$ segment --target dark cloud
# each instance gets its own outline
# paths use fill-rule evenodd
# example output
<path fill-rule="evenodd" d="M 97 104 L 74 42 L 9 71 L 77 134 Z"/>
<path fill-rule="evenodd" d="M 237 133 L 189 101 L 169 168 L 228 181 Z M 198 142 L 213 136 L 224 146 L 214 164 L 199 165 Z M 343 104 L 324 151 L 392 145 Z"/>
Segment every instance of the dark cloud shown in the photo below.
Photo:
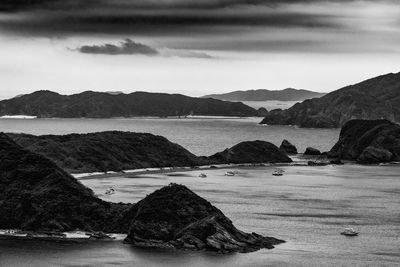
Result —
<path fill-rule="evenodd" d="M 95 54 L 118 55 L 131 55 L 136 54 L 147 55 L 151 56 L 159 54 L 159 51 L 147 45 L 135 42 L 130 39 L 126 39 L 118 45 L 111 44 L 95 45 L 85 45 L 78 48 L 77 50 L 82 53 Z"/>
<path fill-rule="evenodd" d="M 273 7 L 284 4 L 309 3 L 337 2 L 341 3 L 348 2 L 358 2 L 363 1 L 368 2 L 383 2 L 396 1 L 394 0 L 2 0 L 0 3 L 0 10 L 9 11 L 36 9 L 63 10 L 67 8 L 75 9 L 80 8 L 80 9 L 85 8 L 89 9 L 98 8 L 130 9 L 162 9 L 221 9 L 242 6 L 264 6 Z"/>
<path fill-rule="evenodd" d="M 146 38 L 158 41 L 170 49 L 199 51 L 212 50 L 271 51 L 306 51 L 347 50 L 356 51 L 361 37 L 372 47 L 382 39 L 368 29 L 391 29 L 390 17 L 383 19 L 378 9 L 378 18 L 370 10 L 363 14 L 362 8 L 380 3 L 390 3 L 389 7 L 395 7 L 399 0 L 0 0 L 0 32 L 5 34 L 53 37 L 66 37 L 76 35 L 111 35 Z M 94 46 L 85 46 L 81 48 L 91 53 L 117 54 L 126 52 L 120 46 L 106 44 Z M 136 51 L 136 47 L 131 50 Z"/>
<path fill-rule="evenodd" d="M 278 27 L 331 28 L 339 28 L 343 26 L 328 14 L 314 14 L 280 10 L 276 7 L 282 4 L 293 3 L 319 2 L 315 0 L 205 0 L 201 1 L 189 0 L 44 0 L 0 0 L 0 29 L 8 32 L 29 34 L 54 35 L 89 33 L 102 33 L 111 34 L 115 33 L 148 34 L 161 34 L 211 32 L 223 27 L 229 27 L 234 28 L 246 26 Z M 1 13 L 14 16 L 1 20 Z"/>
<path fill-rule="evenodd" d="M 190 50 L 190 48 L 176 49 L 163 48 L 162 51 L 157 50 L 157 49 L 141 43 L 135 42 L 128 38 L 117 44 L 119 45 L 107 43 L 99 45 L 84 45 L 79 47 L 75 49 L 69 49 L 73 51 L 77 51 L 81 53 L 90 54 L 117 55 L 136 55 L 157 56 L 174 57 L 191 58 L 210 59 L 215 58 L 207 53 L 196 51 Z"/>

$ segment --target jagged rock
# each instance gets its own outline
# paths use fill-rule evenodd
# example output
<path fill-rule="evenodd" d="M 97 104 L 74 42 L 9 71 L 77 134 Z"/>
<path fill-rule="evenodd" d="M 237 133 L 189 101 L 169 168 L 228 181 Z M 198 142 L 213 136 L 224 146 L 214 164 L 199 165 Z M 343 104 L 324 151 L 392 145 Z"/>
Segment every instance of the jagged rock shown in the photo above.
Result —
<path fill-rule="evenodd" d="M 321 155 L 321 152 L 317 149 L 311 147 L 307 147 L 304 153 L 304 155 Z"/>
<path fill-rule="evenodd" d="M 20 229 L 36 231 L 43 230 L 66 231 L 78 229 L 88 231 L 122 232 L 127 231 L 127 225 L 118 220 L 130 206 L 126 204 L 114 204 L 103 201 L 94 196 L 93 192 L 84 186 L 54 163 L 41 155 L 36 154 L 22 148 L 4 134 L 0 132 L 0 229 Z"/>
<path fill-rule="evenodd" d="M 288 154 L 297 154 L 298 152 L 297 153 L 297 148 L 287 140 L 285 140 L 287 139 L 283 140 L 279 148 L 284 151 Z"/>
<path fill-rule="evenodd" d="M 393 161 L 400 161 L 400 125 L 391 122 L 386 120 L 351 120 L 342 127 L 338 141 L 331 149 L 328 154 L 329 157 L 338 158 L 348 160 L 356 160 L 361 163 L 373 163 Z"/>
<path fill-rule="evenodd" d="M 202 250 L 209 250 L 223 253 L 234 252 L 249 252 L 264 248 L 273 248 L 273 245 L 285 242 L 271 237 L 266 237 L 253 233 L 249 234 L 241 231 L 235 228 L 232 223 L 220 210 L 213 206 L 207 201 L 194 193 L 184 186 L 175 184 L 171 184 L 154 192 L 139 202 L 129 211 L 130 215 L 133 219 L 126 242 L 130 243 L 138 247 L 174 248 L 179 249 Z"/>
<path fill-rule="evenodd" d="M 208 159 L 216 164 L 237 163 L 288 163 L 292 162 L 285 152 L 280 150 L 279 148 L 272 144 L 268 142 L 262 141 L 256 140 L 258 141 L 252 141 L 242 142 L 232 147 L 221 152 L 215 154 L 209 157 Z"/>
<path fill-rule="evenodd" d="M 391 73 L 370 79 L 354 85 L 348 86 L 332 92 L 320 98 L 312 98 L 296 104 L 291 108 L 284 110 L 277 109 L 271 111 L 266 115 L 261 124 L 276 125 L 297 125 L 301 127 L 318 128 L 337 128 L 342 126 L 348 121 L 352 119 L 379 119 L 384 118 L 393 121 L 400 122 L 400 73 L 393 74 Z"/>
<path fill-rule="evenodd" d="M 363 151 L 359 157 L 358 156 L 357 161 L 360 163 L 379 163 L 388 162 L 390 161 L 392 157 L 392 153 L 386 149 L 373 147 L 374 146 L 370 146 L 363 150 Z"/>

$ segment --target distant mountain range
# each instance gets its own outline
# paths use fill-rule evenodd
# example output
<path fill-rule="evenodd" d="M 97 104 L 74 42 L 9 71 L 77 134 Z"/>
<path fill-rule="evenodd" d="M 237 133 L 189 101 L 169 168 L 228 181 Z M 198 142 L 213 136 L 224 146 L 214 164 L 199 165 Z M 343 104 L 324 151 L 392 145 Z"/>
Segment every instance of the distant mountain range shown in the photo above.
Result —
<path fill-rule="evenodd" d="M 330 93 L 320 98 L 309 99 L 297 104 L 286 110 L 279 109 L 268 112 L 261 124 L 278 125 L 297 125 L 301 127 L 328 128 L 335 128 L 343 126 L 346 122 L 352 119 L 387 119 L 396 122 L 400 122 L 400 73 L 395 74 L 391 73 L 367 80 L 357 84 L 348 86 Z"/>
<path fill-rule="evenodd" d="M 316 92 L 300 89 L 287 88 L 283 90 L 272 90 L 262 89 L 242 91 L 235 91 L 223 94 L 213 94 L 204 96 L 201 98 L 210 98 L 229 101 L 266 101 L 270 100 L 289 101 L 301 101 L 312 98 L 322 97 L 325 93 Z"/>
<path fill-rule="evenodd" d="M 238 116 L 242 117 L 251 116 L 258 116 L 258 111 L 240 102 L 230 102 L 212 99 L 195 98 L 177 94 L 152 93 L 142 92 L 136 92 L 128 94 L 120 93 L 107 93 L 88 91 L 79 94 L 69 95 L 63 95 L 50 91 L 37 91 L 37 92 L 6 100 L 0 101 L 0 116 L 9 115 L 23 115 L 36 116 L 42 118 L 49 118 L 53 117 L 66 118 L 82 118 L 80 117 L 95 118 L 130 117 L 139 116 L 157 116 L 161 117 L 172 116 L 198 115 L 205 116 Z"/>

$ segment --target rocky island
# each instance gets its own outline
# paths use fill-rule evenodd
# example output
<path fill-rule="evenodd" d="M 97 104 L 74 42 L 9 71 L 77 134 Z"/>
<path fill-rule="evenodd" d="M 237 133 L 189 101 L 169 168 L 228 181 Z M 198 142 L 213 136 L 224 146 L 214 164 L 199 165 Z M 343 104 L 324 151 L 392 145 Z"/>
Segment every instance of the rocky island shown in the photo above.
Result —
<path fill-rule="evenodd" d="M 215 154 L 207 158 L 209 160 L 214 164 L 245 163 L 288 163 L 292 162 L 292 161 L 283 150 L 281 150 L 273 144 L 265 141 L 255 140 L 257 141 L 250 141 L 242 142 L 236 145 L 221 152 Z"/>
<path fill-rule="evenodd" d="M 231 221 L 222 212 L 207 201 L 194 193 L 184 186 L 175 184 L 170 185 L 160 189 L 149 195 L 134 206 L 129 212 L 133 218 L 126 241 L 138 247 L 154 248 L 170 248 L 196 250 L 205 250 L 216 251 L 221 253 L 238 252 L 250 252 L 264 248 L 270 249 L 284 241 L 275 238 L 262 236 L 255 233 L 245 233 L 235 228 Z"/>
<path fill-rule="evenodd" d="M 99 118 L 128 117 L 151 116 L 161 117 L 194 115 L 209 116 L 236 116 L 241 117 L 258 116 L 257 110 L 256 110 L 240 102 L 231 102 L 212 99 L 197 98 L 176 94 L 137 92 L 126 94 L 118 94 L 88 91 L 79 94 L 69 95 L 63 95 L 50 91 L 35 91 L 37 92 L 0 101 L 0 116 L 9 115 L 22 115 L 35 116 L 41 118 Z"/>
<path fill-rule="evenodd" d="M 378 163 L 394 161 L 400 161 L 400 125 L 394 123 L 387 120 L 351 120 L 344 125 L 341 130 L 339 140 L 328 153 L 329 157 L 347 160 L 354 160 L 360 163 Z"/>
<path fill-rule="evenodd" d="M 295 125 L 308 128 L 340 128 L 348 121 L 352 119 L 386 119 L 400 123 L 400 73 L 395 74 L 391 73 L 370 79 L 354 85 L 348 86 L 330 93 L 320 98 L 309 99 L 297 104 L 286 110 L 277 109 L 269 112 L 262 121 L 261 124 L 276 125 Z"/>

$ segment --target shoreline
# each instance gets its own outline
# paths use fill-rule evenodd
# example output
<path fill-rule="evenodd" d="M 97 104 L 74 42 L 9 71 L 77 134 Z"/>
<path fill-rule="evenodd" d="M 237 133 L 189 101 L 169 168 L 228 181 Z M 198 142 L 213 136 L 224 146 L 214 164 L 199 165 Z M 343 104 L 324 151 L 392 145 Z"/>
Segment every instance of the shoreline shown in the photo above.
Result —
<path fill-rule="evenodd" d="M 220 169 L 222 170 L 234 168 L 265 167 L 273 167 L 280 168 L 278 167 L 289 166 L 320 167 L 332 165 L 333 166 L 338 166 L 342 165 L 342 164 L 335 164 L 322 160 L 315 158 L 310 157 L 304 158 L 299 158 L 299 156 L 295 156 L 297 157 L 292 157 L 293 163 L 260 163 L 220 164 L 206 165 L 191 167 L 187 166 L 183 167 L 172 167 L 150 168 L 135 169 L 129 170 L 124 170 L 120 172 L 111 171 L 104 173 L 100 172 L 86 173 L 70 173 L 73 177 L 79 180 L 99 179 L 116 177 L 133 178 L 136 176 L 147 174 L 163 174 L 179 172 L 185 172 L 205 170 L 211 170 Z M 391 162 L 375 164 L 360 164 L 354 161 L 343 161 L 343 165 L 356 165 L 367 167 L 376 166 L 385 166 L 400 165 L 400 162 Z M 308 163 L 309 161 L 318 162 L 322 163 L 324 165 L 309 165 Z"/>
<path fill-rule="evenodd" d="M 115 176 L 122 177 L 134 176 L 138 175 L 149 174 L 159 174 L 179 172 L 184 172 L 204 170 L 223 169 L 237 168 L 244 167 L 257 167 L 290 166 L 294 163 L 276 163 L 278 164 L 270 163 L 242 163 L 240 164 L 223 164 L 207 165 L 191 167 L 173 167 L 151 168 L 141 169 L 125 170 L 121 172 L 115 172 L 113 171 L 105 173 L 96 172 L 94 173 L 72 173 L 71 175 L 75 178 L 79 180 L 97 179 L 115 177 Z M 306 166 L 307 164 L 303 165 Z"/>
<path fill-rule="evenodd" d="M 26 231 L 19 229 L 0 229 L 0 240 L 9 240 L 32 241 L 49 241 L 67 243 L 78 243 L 96 241 L 120 241 L 125 240 L 126 234 L 116 233 L 108 233 L 94 232 L 80 231 L 60 232 Z"/>

